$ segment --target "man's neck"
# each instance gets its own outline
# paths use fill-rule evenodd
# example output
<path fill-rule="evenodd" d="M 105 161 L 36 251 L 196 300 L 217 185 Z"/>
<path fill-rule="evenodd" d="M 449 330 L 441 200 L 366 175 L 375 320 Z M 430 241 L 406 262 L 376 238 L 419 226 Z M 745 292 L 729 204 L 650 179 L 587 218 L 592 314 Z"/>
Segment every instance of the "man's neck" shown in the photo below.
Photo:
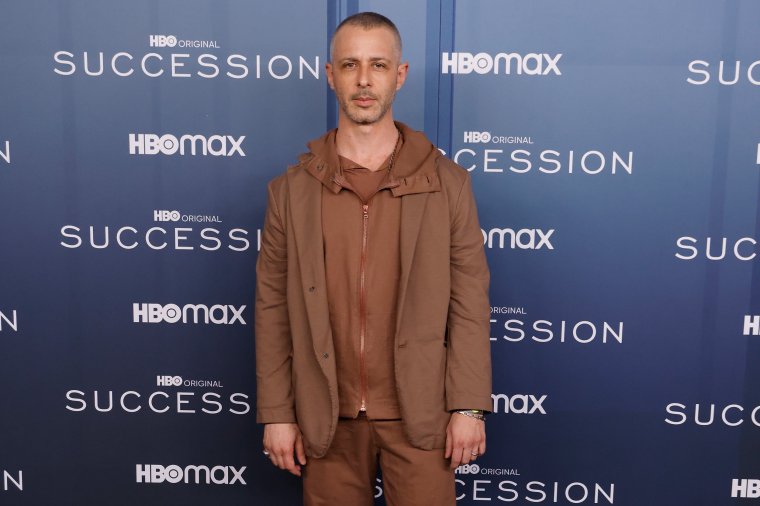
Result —
<path fill-rule="evenodd" d="M 384 168 L 380 166 L 395 149 L 399 133 L 389 112 L 384 118 L 374 124 L 366 125 L 360 125 L 352 122 L 346 118 L 340 117 L 336 139 L 336 146 L 338 154 L 374 171 Z"/>

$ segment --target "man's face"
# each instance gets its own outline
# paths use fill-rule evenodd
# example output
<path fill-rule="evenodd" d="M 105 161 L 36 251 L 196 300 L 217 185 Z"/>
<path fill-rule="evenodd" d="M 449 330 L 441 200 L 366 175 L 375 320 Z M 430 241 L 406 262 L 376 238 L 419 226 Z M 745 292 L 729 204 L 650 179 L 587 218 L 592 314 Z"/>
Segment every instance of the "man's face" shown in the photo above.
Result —
<path fill-rule="evenodd" d="M 346 25 L 334 37 L 332 61 L 326 65 L 326 73 L 330 86 L 335 92 L 343 113 L 352 123 L 366 125 L 375 123 L 384 117 L 391 107 L 396 91 L 402 87 L 406 77 L 408 64 L 400 64 L 400 49 L 391 30 L 383 27 L 367 29 L 357 26 Z"/>

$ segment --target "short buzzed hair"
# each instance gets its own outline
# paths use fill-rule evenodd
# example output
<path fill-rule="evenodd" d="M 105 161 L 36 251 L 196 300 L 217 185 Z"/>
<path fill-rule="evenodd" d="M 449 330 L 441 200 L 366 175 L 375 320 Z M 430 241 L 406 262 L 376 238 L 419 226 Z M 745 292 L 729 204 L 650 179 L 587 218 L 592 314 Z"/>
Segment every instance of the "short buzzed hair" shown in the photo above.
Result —
<path fill-rule="evenodd" d="M 333 34 L 330 44 L 330 59 L 332 60 L 334 49 L 334 40 L 336 35 L 343 26 L 357 26 L 367 30 L 374 28 L 384 27 L 392 31 L 397 44 L 399 59 L 401 59 L 402 51 L 402 43 L 400 33 L 395 24 L 387 17 L 375 12 L 366 11 L 354 14 L 344 19 L 338 26 Z"/>

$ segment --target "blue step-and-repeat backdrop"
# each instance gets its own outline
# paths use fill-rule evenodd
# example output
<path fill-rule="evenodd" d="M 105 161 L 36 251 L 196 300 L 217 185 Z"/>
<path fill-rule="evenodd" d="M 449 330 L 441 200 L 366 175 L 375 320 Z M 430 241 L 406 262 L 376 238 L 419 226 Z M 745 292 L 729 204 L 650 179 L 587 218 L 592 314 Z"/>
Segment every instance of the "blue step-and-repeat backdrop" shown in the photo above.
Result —
<path fill-rule="evenodd" d="M 266 183 L 294 161 L 306 142 L 336 125 L 337 109 L 323 74 L 330 34 L 341 18 L 361 10 L 377 10 L 397 22 L 411 74 L 395 105 L 395 117 L 426 133 L 441 150 L 471 172 L 491 274 L 491 334 L 494 374 L 494 414 L 488 418 L 488 453 L 474 464 L 457 469 L 458 503 L 707 506 L 760 503 L 760 176 L 760 3 L 750 0 L 404 0 L 366 1 L 176 0 L 148 1 L 4 0 L 0 10 L 0 505 L 297 505 L 301 494 L 299 479 L 278 470 L 261 454 L 262 427 L 256 425 L 253 323 L 254 270 L 266 202 Z M 377 504 L 383 504 L 381 479 L 377 479 Z"/>

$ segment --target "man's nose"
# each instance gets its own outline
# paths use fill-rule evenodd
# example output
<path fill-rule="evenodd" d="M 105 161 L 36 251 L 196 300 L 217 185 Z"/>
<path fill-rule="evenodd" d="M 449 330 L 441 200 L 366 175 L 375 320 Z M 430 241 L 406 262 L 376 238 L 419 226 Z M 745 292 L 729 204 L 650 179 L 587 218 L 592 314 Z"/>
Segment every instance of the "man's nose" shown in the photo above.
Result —
<path fill-rule="evenodd" d="M 359 71 L 357 75 L 357 84 L 362 87 L 366 87 L 370 85 L 370 68 L 367 66 L 360 66 Z"/>

